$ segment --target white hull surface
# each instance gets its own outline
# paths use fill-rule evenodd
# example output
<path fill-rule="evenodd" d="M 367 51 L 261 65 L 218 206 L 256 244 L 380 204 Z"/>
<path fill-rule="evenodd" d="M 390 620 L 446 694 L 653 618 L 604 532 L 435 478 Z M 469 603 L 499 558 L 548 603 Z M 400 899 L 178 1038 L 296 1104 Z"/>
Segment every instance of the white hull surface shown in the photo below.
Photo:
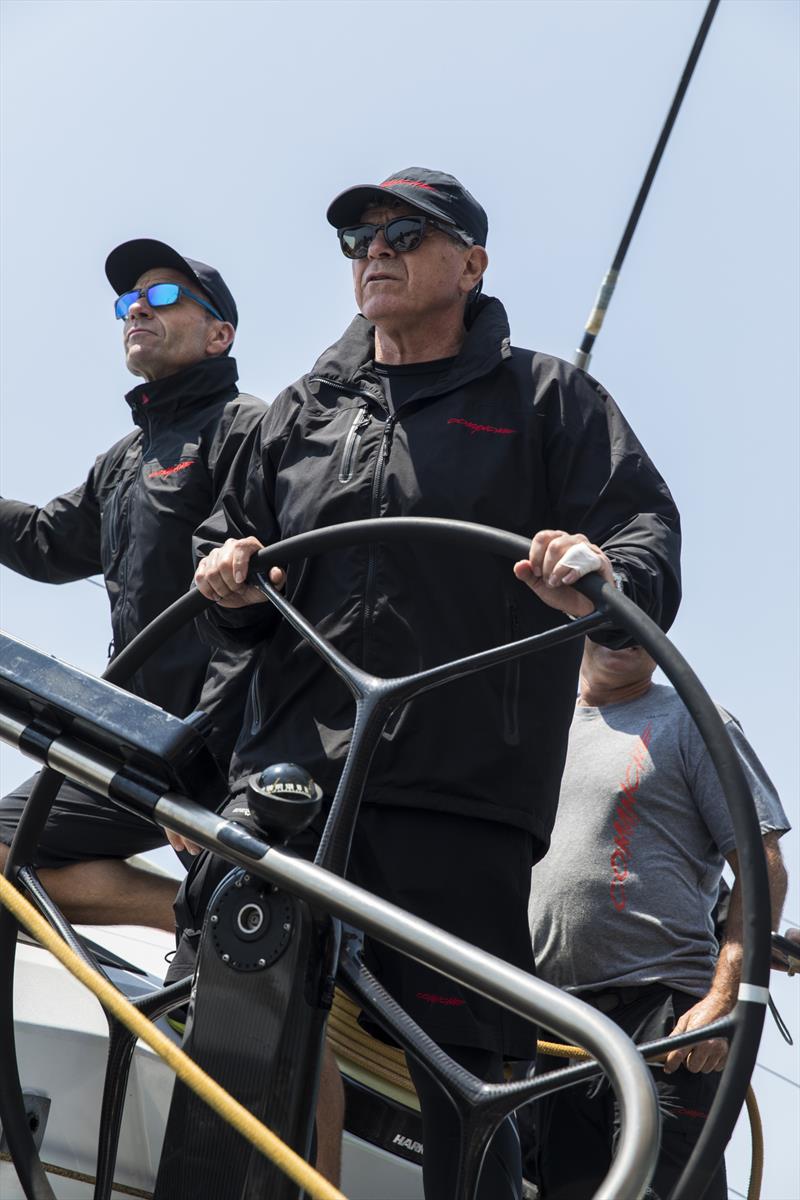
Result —
<path fill-rule="evenodd" d="M 97 1000 L 41 947 L 20 942 L 17 949 L 15 1000 L 17 1052 L 23 1091 L 49 1097 L 50 1105 L 40 1156 L 43 1162 L 94 1178 L 100 1108 L 106 1065 L 107 1022 Z M 154 1186 L 174 1080 L 173 1074 L 150 1048 L 140 1042 L 136 1048 L 131 1069 L 114 1181 L 126 1187 L 151 1192 Z M 421 1169 L 415 1165 L 348 1134 L 344 1136 L 342 1190 L 352 1200 L 422 1200 Z M 108 968 L 112 981 L 131 997 L 160 985 L 164 970 L 164 957 L 174 946 L 174 938 L 163 932 L 135 927 L 91 927 L 82 931 L 107 949 L 148 972 L 148 978 Z M 58 1200 L 92 1200 L 93 1184 L 50 1173 L 49 1181 Z M 25 1200 L 13 1164 L 0 1162 L 0 1200 Z M 179 1040 L 162 1019 L 157 1025 L 174 1040 Z M 125 1193 L 113 1191 L 114 1200 L 123 1200 Z"/>

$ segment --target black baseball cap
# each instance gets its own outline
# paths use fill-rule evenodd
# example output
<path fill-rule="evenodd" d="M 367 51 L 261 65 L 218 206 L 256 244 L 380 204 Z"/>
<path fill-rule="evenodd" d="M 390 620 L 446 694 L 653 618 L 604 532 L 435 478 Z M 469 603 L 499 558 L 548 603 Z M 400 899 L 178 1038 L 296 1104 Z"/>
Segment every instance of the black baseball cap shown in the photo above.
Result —
<path fill-rule="evenodd" d="M 200 289 L 211 302 L 223 319 L 236 327 L 238 323 L 238 312 L 233 296 L 218 271 L 205 263 L 183 256 L 167 244 L 153 239 L 143 238 L 128 241 L 116 247 L 109 255 L 105 264 L 105 273 L 112 287 L 118 295 L 131 290 L 144 272 L 156 268 L 170 268 L 184 274 L 196 282 Z"/>
<path fill-rule="evenodd" d="M 370 205 L 383 202 L 387 193 L 428 214 L 465 232 L 480 246 L 485 246 L 488 232 L 488 218 L 483 208 L 463 185 L 454 176 L 438 171 L 415 167 L 401 170 L 392 174 L 380 184 L 368 184 L 351 187 L 336 197 L 327 209 L 327 218 L 330 224 L 338 229 L 359 223 L 364 209 Z"/>

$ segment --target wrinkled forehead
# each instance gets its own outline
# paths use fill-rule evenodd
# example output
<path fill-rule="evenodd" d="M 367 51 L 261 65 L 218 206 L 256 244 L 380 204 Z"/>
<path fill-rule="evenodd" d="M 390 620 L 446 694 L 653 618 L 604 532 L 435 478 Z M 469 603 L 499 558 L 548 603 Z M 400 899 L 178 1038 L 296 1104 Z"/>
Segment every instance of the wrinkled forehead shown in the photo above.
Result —
<path fill-rule="evenodd" d="M 144 288 L 159 282 L 176 283 L 195 291 L 199 291 L 197 283 L 181 272 L 174 269 L 166 267 L 162 268 L 150 268 L 136 280 L 135 289 Z"/>

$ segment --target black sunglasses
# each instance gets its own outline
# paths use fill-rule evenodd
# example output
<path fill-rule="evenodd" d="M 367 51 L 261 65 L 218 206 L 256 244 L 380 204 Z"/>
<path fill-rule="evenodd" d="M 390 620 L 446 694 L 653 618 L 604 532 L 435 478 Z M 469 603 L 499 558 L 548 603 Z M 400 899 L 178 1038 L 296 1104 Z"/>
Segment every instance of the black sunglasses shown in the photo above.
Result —
<path fill-rule="evenodd" d="M 382 225 L 366 223 L 337 230 L 341 248 L 344 255 L 351 259 L 362 259 L 367 256 L 370 245 L 378 234 L 382 232 L 387 245 L 398 254 L 412 251 L 420 246 L 429 228 L 437 230 L 467 246 L 473 245 L 474 241 L 469 235 L 458 229 L 426 216 L 399 216 Z"/>

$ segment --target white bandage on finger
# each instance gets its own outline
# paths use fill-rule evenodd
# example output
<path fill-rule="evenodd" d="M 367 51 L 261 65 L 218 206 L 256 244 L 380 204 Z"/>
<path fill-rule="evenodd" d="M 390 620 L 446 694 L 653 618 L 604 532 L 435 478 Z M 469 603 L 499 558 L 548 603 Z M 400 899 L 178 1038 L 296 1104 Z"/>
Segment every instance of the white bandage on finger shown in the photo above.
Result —
<path fill-rule="evenodd" d="M 598 554 L 590 549 L 586 544 L 578 543 L 569 548 L 562 557 L 558 565 L 578 572 L 579 578 L 591 572 L 602 569 L 602 560 Z"/>

